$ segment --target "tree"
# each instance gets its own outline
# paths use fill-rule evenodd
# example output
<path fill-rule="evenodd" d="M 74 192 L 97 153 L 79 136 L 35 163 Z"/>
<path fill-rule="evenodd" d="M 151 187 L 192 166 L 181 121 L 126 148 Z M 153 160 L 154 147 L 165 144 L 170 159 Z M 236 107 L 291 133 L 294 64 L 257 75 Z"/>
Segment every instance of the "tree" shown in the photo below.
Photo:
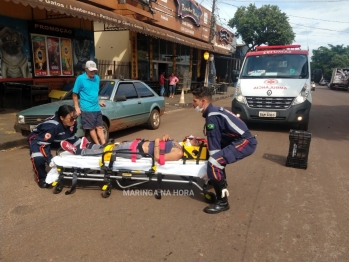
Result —
<path fill-rule="evenodd" d="M 235 37 L 241 37 L 245 44 L 249 47 L 249 51 L 262 44 L 273 45 L 280 45 L 291 44 L 295 37 L 295 35 L 288 21 L 287 15 L 280 10 L 278 6 L 272 5 L 265 5 L 258 9 L 254 4 L 251 4 L 247 7 L 239 7 L 236 12 L 233 18 L 229 20 L 228 25 L 232 28 L 236 28 Z"/>
<path fill-rule="evenodd" d="M 330 80 L 334 68 L 340 68 L 349 67 L 349 46 L 345 47 L 342 45 L 338 45 L 334 46 L 329 44 L 329 48 L 322 46 L 317 49 L 318 50 L 313 50 L 313 55 L 311 58 L 312 62 L 311 63 L 311 69 L 313 70 L 318 68 L 323 70 L 323 77 L 328 80 Z"/>

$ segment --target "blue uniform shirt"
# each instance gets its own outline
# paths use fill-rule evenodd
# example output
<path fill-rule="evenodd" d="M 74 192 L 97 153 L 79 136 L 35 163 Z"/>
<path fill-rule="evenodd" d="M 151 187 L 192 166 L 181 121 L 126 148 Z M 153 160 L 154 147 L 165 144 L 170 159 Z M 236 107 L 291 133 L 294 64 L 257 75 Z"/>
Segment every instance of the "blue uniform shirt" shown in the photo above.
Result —
<path fill-rule="evenodd" d="M 247 127 L 245 123 L 231 112 L 221 107 L 214 106 L 211 104 L 204 110 L 203 116 L 206 120 L 205 127 L 208 144 L 210 155 L 212 155 L 217 152 L 229 145 L 242 139 L 248 139 L 252 136 Z"/>
<path fill-rule="evenodd" d="M 100 111 L 99 101 L 98 96 L 99 91 L 100 79 L 98 75 L 95 75 L 93 79 L 90 79 L 85 72 L 85 73 L 77 77 L 77 78 L 74 85 L 73 92 L 74 93 L 79 95 L 79 102 L 81 111 L 86 112 L 96 112 Z"/>
<path fill-rule="evenodd" d="M 27 139 L 32 142 L 36 141 L 35 142 L 42 145 L 49 145 L 54 142 L 60 142 L 64 140 L 71 140 L 68 142 L 74 143 L 80 139 L 75 136 L 77 129 L 77 122 L 75 121 L 74 125 L 70 127 L 65 127 L 60 120 L 58 116 L 53 116 L 38 125 L 32 132 Z"/>
<path fill-rule="evenodd" d="M 58 116 L 52 116 L 41 123 L 36 127 L 28 137 L 28 141 L 30 145 L 30 152 L 35 154 L 38 150 L 43 154 L 42 156 L 48 158 L 48 163 L 52 159 L 52 155 L 50 149 L 51 144 L 55 142 L 55 143 L 59 143 L 64 140 L 68 140 L 68 141 L 76 146 L 80 143 L 80 138 L 75 136 L 77 129 L 77 122 L 75 121 L 74 125 L 70 127 L 65 127 L 60 120 Z"/>

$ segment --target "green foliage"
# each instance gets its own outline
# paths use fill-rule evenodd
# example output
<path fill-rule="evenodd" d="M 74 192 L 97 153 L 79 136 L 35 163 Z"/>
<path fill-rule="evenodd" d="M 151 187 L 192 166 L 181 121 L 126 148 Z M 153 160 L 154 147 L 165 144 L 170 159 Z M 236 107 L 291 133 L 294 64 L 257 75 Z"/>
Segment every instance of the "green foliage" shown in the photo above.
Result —
<path fill-rule="evenodd" d="M 310 58 L 312 59 L 311 66 L 311 70 L 318 69 L 322 69 L 323 73 L 323 77 L 327 80 L 331 80 L 332 73 L 334 68 L 345 68 L 345 67 L 349 68 L 349 46 L 344 47 L 343 45 L 338 45 L 334 46 L 329 44 L 329 48 L 321 46 L 317 50 L 313 50 L 313 56 Z"/>
<path fill-rule="evenodd" d="M 247 7 L 239 7 L 236 12 L 233 18 L 229 21 L 228 25 L 233 28 L 236 28 L 235 37 L 241 37 L 245 44 L 249 47 L 249 51 L 262 44 L 271 45 L 280 45 L 291 44 L 295 37 L 295 35 L 288 21 L 287 15 L 280 10 L 278 6 L 272 5 L 265 5 L 260 8 L 256 8 L 255 4 L 251 4 Z"/>

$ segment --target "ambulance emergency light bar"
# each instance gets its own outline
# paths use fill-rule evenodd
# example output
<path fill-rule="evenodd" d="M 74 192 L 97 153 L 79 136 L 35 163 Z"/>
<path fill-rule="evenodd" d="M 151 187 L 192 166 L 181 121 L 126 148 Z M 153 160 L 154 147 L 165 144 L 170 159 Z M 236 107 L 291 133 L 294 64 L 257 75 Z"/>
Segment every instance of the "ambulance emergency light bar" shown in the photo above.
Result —
<path fill-rule="evenodd" d="M 280 45 L 278 46 L 257 46 L 255 49 L 257 50 L 255 51 L 271 50 L 279 50 L 284 49 L 299 48 L 300 50 L 301 45 Z"/>

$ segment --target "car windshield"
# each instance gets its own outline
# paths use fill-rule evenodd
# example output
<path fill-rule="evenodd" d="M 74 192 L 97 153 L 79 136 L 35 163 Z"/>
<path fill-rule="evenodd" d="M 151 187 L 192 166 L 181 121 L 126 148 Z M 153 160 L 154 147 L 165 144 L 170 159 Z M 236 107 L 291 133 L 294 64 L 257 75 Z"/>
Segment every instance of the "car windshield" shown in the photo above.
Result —
<path fill-rule="evenodd" d="M 309 74 L 308 71 L 308 60 L 306 55 L 300 54 L 280 54 L 276 55 L 272 55 L 252 56 L 247 57 L 243 68 L 241 73 L 240 78 L 268 78 L 272 77 L 283 78 L 307 78 Z"/>
<path fill-rule="evenodd" d="M 111 95 L 115 85 L 115 81 L 102 81 L 100 82 L 99 97 L 101 99 L 109 99 Z"/>

